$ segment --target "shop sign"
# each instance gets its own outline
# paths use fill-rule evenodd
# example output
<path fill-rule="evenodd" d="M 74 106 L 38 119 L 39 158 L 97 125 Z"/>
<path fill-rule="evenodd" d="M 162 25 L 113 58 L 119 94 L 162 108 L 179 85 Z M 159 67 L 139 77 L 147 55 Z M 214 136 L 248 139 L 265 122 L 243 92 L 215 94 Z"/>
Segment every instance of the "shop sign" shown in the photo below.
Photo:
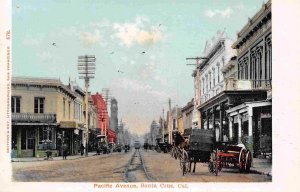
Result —
<path fill-rule="evenodd" d="M 272 117 L 271 113 L 261 113 L 261 118 L 271 118 Z"/>

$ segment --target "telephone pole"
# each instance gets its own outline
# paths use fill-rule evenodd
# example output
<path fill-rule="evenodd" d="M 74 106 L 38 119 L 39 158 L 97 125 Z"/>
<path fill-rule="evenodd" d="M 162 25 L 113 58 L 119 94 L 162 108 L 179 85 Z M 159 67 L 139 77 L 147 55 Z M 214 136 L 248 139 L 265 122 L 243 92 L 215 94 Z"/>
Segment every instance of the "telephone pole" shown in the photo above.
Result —
<path fill-rule="evenodd" d="M 202 128 L 201 127 L 201 119 L 200 114 L 197 110 L 196 108 L 199 103 L 200 106 L 200 93 L 201 89 L 198 81 L 200 81 L 200 60 L 207 60 L 210 58 L 206 57 L 194 57 L 192 58 L 186 58 L 186 60 L 196 60 L 196 64 L 185 64 L 188 65 L 195 65 L 195 71 L 193 72 L 193 76 L 195 80 L 194 83 L 194 101 L 193 118 L 193 127 L 196 127 L 196 124 L 195 126 L 194 122 L 195 116 L 197 119 L 197 127 Z M 198 91 L 199 89 L 199 93 Z"/>
<path fill-rule="evenodd" d="M 169 140 L 169 144 L 172 144 L 172 117 L 171 104 L 171 100 L 169 97 L 169 116 L 168 123 L 169 121 L 168 126 L 168 132 L 169 132 L 168 136 Z"/>
<path fill-rule="evenodd" d="M 88 152 L 89 134 L 88 115 L 88 102 L 89 92 L 88 94 L 89 80 L 93 78 L 94 78 L 95 70 L 96 68 L 95 63 L 96 59 L 94 55 L 86 55 L 82 56 L 79 56 L 78 59 L 78 63 L 77 65 L 79 73 L 79 79 L 84 79 L 85 81 L 85 124 L 86 128 L 85 139 L 83 140 L 85 143 L 85 155 L 88 156 Z"/>
<path fill-rule="evenodd" d="M 162 140 L 164 144 L 164 109 L 163 107 L 162 120 Z"/>

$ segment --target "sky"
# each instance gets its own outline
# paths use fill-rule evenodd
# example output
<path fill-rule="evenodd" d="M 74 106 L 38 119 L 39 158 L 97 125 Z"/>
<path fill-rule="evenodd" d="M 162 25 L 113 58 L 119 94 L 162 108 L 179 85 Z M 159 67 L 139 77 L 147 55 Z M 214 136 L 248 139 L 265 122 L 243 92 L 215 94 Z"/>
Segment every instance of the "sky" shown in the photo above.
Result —
<path fill-rule="evenodd" d="M 149 131 L 151 122 L 158 119 L 162 114 L 162 109 L 168 110 L 168 98 L 172 99 L 172 105 L 184 106 L 194 96 L 192 72 L 195 67 L 186 65 L 194 61 L 186 61 L 187 57 L 201 56 L 206 42 L 212 38 L 217 32 L 225 30 L 232 40 L 236 40 L 236 34 L 261 7 L 264 1 L 260 0 L 164 0 L 72 0 L 28 0 L 24 1 L 18 0 L 13 0 L 12 16 L 13 32 L 12 48 L 13 76 L 20 76 L 58 78 L 64 83 L 68 85 L 69 78 L 83 87 L 84 81 L 78 78 L 77 63 L 78 56 L 87 54 L 96 56 L 96 69 L 95 78 L 91 79 L 89 89 L 92 93 L 101 92 L 103 88 L 108 88 L 112 96 L 118 100 L 119 116 L 132 133 L 142 134 Z"/>

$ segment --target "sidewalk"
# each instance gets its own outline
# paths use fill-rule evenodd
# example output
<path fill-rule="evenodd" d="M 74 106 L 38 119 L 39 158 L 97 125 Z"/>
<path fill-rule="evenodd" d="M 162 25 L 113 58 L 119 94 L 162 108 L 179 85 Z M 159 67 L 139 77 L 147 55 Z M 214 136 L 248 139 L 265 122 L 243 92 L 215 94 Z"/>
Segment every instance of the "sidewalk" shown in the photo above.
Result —
<path fill-rule="evenodd" d="M 253 166 L 251 168 L 252 171 L 261 174 L 272 176 L 272 160 L 270 159 L 265 159 L 253 158 Z"/>
<path fill-rule="evenodd" d="M 53 157 L 52 159 L 46 160 L 45 159 L 45 157 L 38 157 L 40 158 L 35 157 L 31 157 L 17 158 L 13 158 L 12 157 L 11 162 L 27 162 L 42 161 L 58 161 L 63 160 L 63 157 L 61 156 L 57 157 Z M 79 153 L 78 155 L 67 156 L 67 160 L 72 160 L 81 158 L 85 158 L 85 156 L 86 158 L 85 153 L 82 157 Z M 88 158 L 89 157 L 97 155 L 96 152 L 89 152 L 88 154 Z"/>

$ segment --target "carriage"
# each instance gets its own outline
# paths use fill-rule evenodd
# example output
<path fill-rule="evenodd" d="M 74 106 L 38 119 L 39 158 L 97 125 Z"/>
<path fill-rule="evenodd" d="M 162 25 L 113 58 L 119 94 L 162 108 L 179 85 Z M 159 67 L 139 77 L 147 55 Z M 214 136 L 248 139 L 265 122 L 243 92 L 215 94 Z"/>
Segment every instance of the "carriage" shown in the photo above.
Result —
<path fill-rule="evenodd" d="M 252 165 L 252 155 L 250 151 L 242 144 L 235 145 L 229 144 L 228 144 L 222 149 L 221 147 L 221 151 L 218 147 L 216 150 L 215 149 L 211 155 L 211 159 L 209 163 L 209 171 L 217 176 L 220 171 L 224 168 L 235 168 L 239 169 L 240 172 L 249 172 Z"/>
<path fill-rule="evenodd" d="M 213 130 L 197 129 L 186 129 L 183 135 L 177 131 L 173 132 L 173 139 L 174 143 L 171 152 L 171 156 L 175 158 L 180 160 L 180 167 L 184 176 L 188 172 L 192 172 L 191 167 L 193 162 L 194 164 L 193 172 L 195 172 L 196 164 L 198 162 L 203 162 L 208 164 L 208 168 L 210 172 L 216 175 L 224 168 L 238 168 L 242 172 L 249 172 L 252 164 L 252 154 L 243 144 L 235 145 L 223 142 L 215 142 L 215 134 Z"/>

